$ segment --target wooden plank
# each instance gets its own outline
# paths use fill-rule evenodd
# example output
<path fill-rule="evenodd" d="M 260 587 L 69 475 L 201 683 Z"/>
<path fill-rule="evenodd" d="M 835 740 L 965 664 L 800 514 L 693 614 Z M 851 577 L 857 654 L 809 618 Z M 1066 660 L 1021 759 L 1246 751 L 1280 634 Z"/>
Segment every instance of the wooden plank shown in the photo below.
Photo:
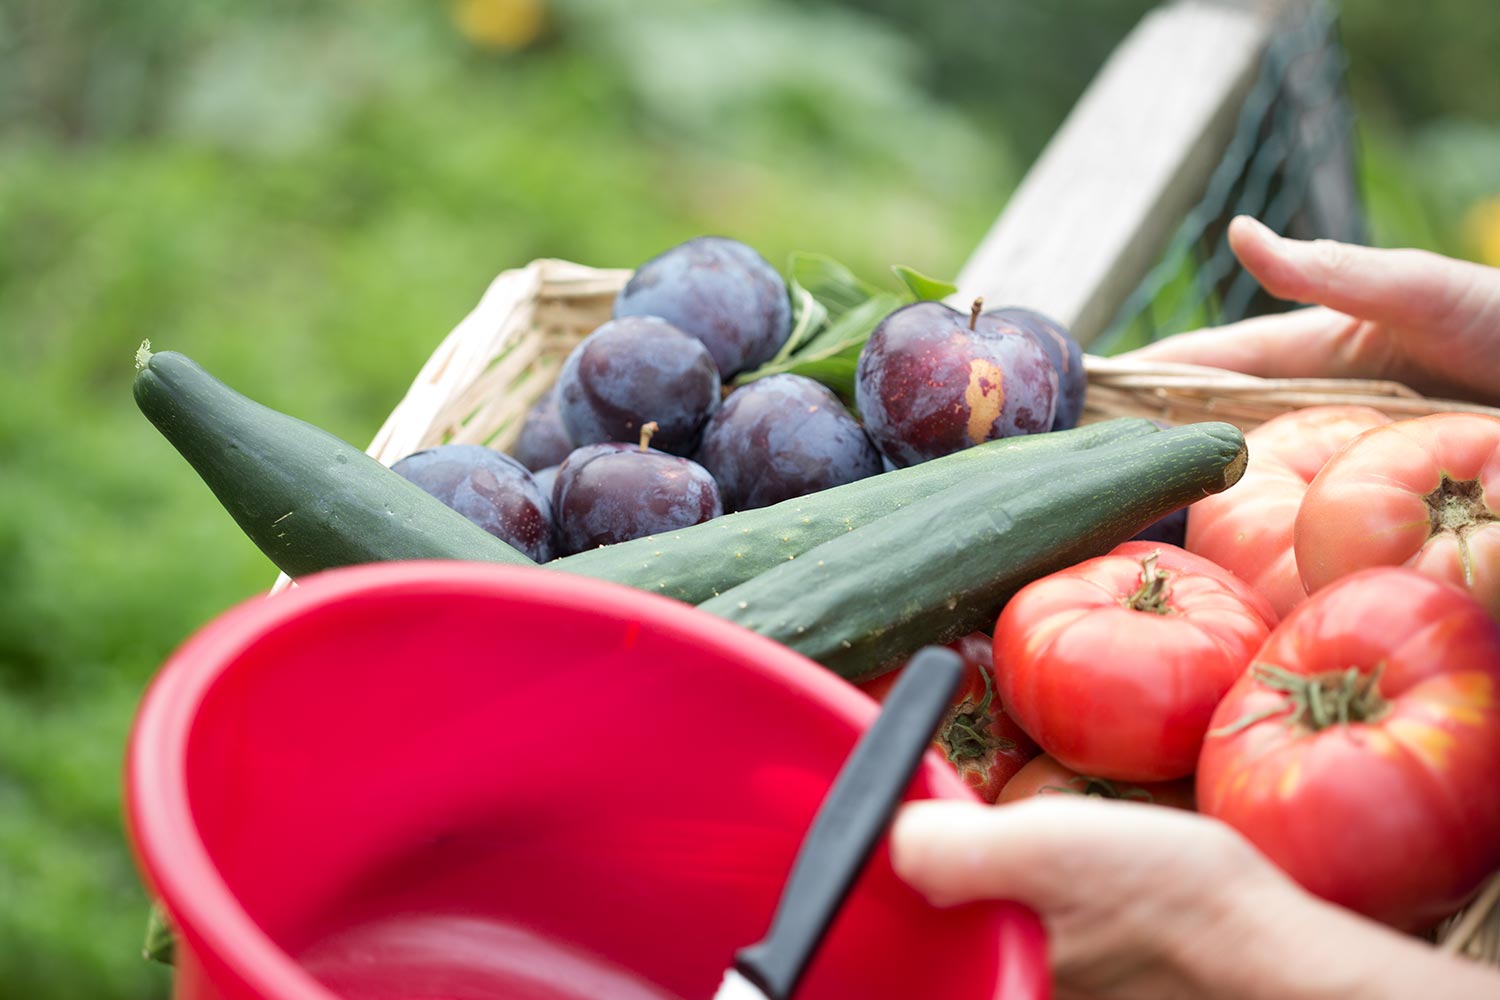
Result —
<path fill-rule="evenodd" d="M 1294 0 L 1178 0 L 1152 11 L 1115 50 L 1010 199 L 995 224 L 961 270 L 952 304 L 961 308 L 980 295 L 992 306 L 1023 305 L 1047 313 L 1066 325 L 1084 346 L 1100 335 L 1158 257 L 1182 217 L 1196 203 L 1232 135 L 1238 111 L 1253 82 L 1276 22 Z"/>

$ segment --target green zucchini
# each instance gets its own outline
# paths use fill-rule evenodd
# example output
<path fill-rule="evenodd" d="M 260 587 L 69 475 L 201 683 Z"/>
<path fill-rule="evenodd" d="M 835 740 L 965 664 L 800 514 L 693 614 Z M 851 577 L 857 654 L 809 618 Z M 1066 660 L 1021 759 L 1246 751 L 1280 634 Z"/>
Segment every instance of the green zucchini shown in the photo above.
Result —
<path fill-rule="evenodd" d="M 599 548 L 548 562 L 548 567 L 625 584 L 698 604 L 789 560 L 826 541 L 845 534 L 923 498 L 976 477 L 982 477 L 996 489 L 1003 489 L 1009 481 L 1032 483 L 1027 473 L 1045 469 L 1059 456 L 1111 442 L 1160 433 L 1149 419 L 1121 418 L 1068 430 L 994 441 L 909 468 L 899 469 L 768 507 L 737 512 L 693 526 Z"/>
<path fill-rule="evenodd" d="M 1103 554 L 1160 517 L 1234 484 L 1243 472 L 1247 456 L 1242 434 L 1230 424 L 1212 422 L 1192 424 L 1057 457 L 1036 489 L 997 491 L 986 478 L 951 487 L 847 534 L 831 540 L 698 606 L 782 643 L 852 680 L 866 680 L 900 664 L 922 645 L 949 642 L 973 631 L 991 628 L 1004 602 L 1026 583 L 1087 558 Z"/>
<path fill-rule="evenodd" d="M 338 566 L 395 559 L 448 558 L 530 565 L 531 561 L 348 443 L 312 425 L 252 401 L 227 386 L 180 353 L 143 351 L 134 389 L 139 407 L 191 464 L 246 533 L 279 568 L 294 577 Z M 1058 455 L 1112 441 L 1158 433 L 1152 422 L 1129 417 L 1069 430 L 990 443 L 942 458 L 766 508 L 737 513 L 688 528 L 606 547 L 547 563 L 549 567 L 651 590 L 693 603 L 703 601 L 814 546 L 944 488 L 982 474 L 1002 483 Z"/>
<path fill-rule="evenodd" d="M 487 532 L 352 445 L 315 426 L 252 401 L 220 382 L 191 360 L 175 352 L 151 353 L 141 350 L 133 390 L 138 407 L 189 462 L 244 531 L 278 568 L 292 577 L 339 566 L 383 560 L 416 559 L 461 559 L 523 565 L 536 565 L 521 552 Z"/>

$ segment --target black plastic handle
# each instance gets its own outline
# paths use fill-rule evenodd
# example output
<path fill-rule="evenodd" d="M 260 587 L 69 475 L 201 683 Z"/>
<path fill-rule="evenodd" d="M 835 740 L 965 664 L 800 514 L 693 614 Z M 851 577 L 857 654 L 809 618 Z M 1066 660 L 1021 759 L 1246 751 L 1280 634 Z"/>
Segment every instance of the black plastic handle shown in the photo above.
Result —
<path fill-rule="evenodd" d="M 881 713 L 857 743 L 820 808 L 796 858 L 766 938 L 737 952 L 734 966 L 772 1000 L 788 1000 L 829 927 L 886 828 L 956 691 L 963 667 L 959 656 L 949 649 L 931 645 L 914 656 L 886 698 Z"/>

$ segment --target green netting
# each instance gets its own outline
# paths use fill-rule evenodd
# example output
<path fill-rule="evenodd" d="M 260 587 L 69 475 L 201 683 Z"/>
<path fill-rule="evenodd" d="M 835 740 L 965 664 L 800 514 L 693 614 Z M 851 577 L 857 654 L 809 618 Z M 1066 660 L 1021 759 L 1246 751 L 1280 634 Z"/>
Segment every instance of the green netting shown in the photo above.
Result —
<path fill-rule="evenodd" d="M 1162 255 L 1090 350 L 1113 354 L 1183 330 L 1229 322 L 1286 307 L 1266 296 L 1229 251 L 1225 230 L 1234 214 L 1254 215 L 1276 231 L 1304 238 L 1324 237 L 1364 243 L 1366 238 L 1353 161 L 1353 114 L 1344 85 L 1346 60 L 1337 35 L 1337 4 L 1324 2 L 1311 4 L 1303 16 L 1282 26 L 1268 47 L 1259 74 L 1241 108 L 1234 133 L 1199 202 L 1183 218 Z"/>

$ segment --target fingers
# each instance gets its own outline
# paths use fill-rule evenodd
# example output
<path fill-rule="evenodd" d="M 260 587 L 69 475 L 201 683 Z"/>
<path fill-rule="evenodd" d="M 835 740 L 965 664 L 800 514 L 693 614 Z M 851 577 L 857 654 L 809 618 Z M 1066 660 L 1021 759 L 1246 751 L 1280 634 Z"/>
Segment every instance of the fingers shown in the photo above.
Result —
<path fill-rule="evenodd" d="M 1175 335 L 1122 356 L 1138 360 L 1205 365 L 1267 378 L 1388 378 L 1395 362 L 1390 343 L 1377 337 L 1373 326 L 1329 309 L 1312 308 L 1248 319 L 1224 326 Z"/>
<path fill-rule="evenodd" d="M 1500 400 L 1497 366 L 1500 362 L 1500 270 L 1413 250 L 1380 250 L 1326 241 L 1307 242 L 1280 238 L 1254 220 L 1241 215 L 1230 224 L 1229 241 L 1246 267 L 1273 295 L 1322 305 L 1173 336 L 1125 355 L 1135 360 L 1185 363 L 1209 366 L 1269 378 L 1392 379 L 1425 394 L 1491 403 Z"/>
<path fill-rule="evenodd" d="M 1107 899 L 1120 881 L 1133 882 L 1138 877 L 1160 878 L 1162 866 L 1206 863 L 1203 852 L 1222 845 L 1218 825 L 1191 813 L 1158 807 L 1061 795 L 1039 797 L 997 807 L 958 802 L 914 802 L 899 813 L 891 833 L 892 862 L 898 875 L 936 905 L 946 906 L 981 899 L 1007 899 L 1023 903 L 1045 914 L 1076 908 L 1083 893 Z"/>
<path fill-rule="evenodd" d="M 1229 245 L 1244 266 L 1270 294 L 1286 300 L 1321 305 L 1354 317 L 1399 325 L 1424 325 L 1444 319 L 1454 299 L 1464 295 L 1481 266 L 1417 250 L 1372 248 L 1326 240 L 1302 241 L 1280 237 L 1254 218 L 1240 216 L 1231 221 L 1228 232 Z"/>
<path fill-rule="evenodd" d="M 896 874 L 936 905 L 946 906 L 983 898 L 1008 898 L 1037 905 L 1035 889 L 1023 883 L 1025 867 L 1015 864 L 1004 849 L 1007 828 L 1013 826 L 1002 807 L 988 808 L 967 803 L 935 802 L 911 803 L 899 812 L 891 831 L 891 858 Z M 1046 835 L 1041 829 L 1028 836 Z"/>

